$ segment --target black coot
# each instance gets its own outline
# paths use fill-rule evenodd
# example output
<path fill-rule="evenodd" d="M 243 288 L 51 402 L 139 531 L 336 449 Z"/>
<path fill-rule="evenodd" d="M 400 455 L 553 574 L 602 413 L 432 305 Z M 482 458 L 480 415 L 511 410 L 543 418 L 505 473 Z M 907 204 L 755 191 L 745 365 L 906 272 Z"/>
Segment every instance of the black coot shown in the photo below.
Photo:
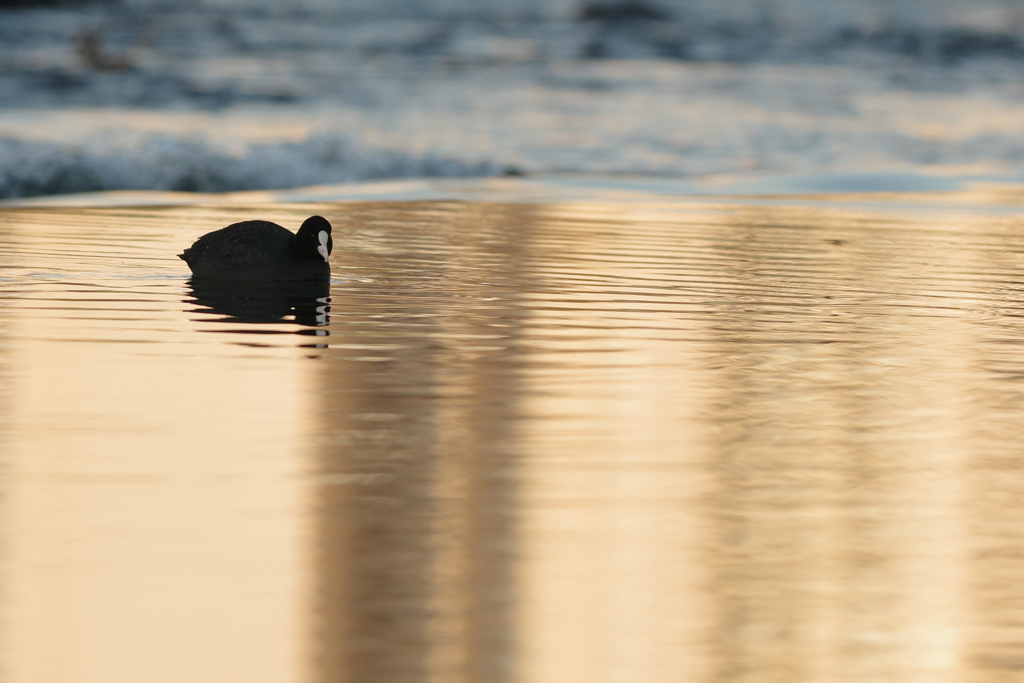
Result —
<path fill-rule="evenodd" d="M 236 223 L 202 236 L 179 256 L 188 264 L 195 278 L 235 282 L 260 282 L 326 280 L 330 277 L 329 256 L 333 246 L 330 223 L 320 216 L 312 216 L 304 221 L 297 234 L 272 222 L 256 220 Z"/>

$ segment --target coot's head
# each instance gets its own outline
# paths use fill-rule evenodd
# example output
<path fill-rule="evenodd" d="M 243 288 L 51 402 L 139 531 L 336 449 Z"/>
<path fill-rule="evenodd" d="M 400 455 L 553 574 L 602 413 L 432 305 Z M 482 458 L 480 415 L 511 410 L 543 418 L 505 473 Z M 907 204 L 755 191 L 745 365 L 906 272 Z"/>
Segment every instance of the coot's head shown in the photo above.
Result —
<path fill-rule="evenodd" d="M 321 216 L 314 215 L 305 220 L 296 235 L 294 242 L 294 250 L 302 255 L 317 258 L 321 258 L 327 263 L 333 248 L 333 241 L 331 235 L 332 228 L 329 222 Z"/>

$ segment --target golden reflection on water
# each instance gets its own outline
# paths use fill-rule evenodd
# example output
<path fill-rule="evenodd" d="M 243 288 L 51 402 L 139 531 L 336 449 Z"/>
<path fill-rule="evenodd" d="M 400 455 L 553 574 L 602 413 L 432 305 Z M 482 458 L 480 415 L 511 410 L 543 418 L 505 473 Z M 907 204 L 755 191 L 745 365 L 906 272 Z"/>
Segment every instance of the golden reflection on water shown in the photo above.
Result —
<path fill-rule="evenodd" d="M 513 205 L 450 203 L 8 211 L 0 215 L 0 369 L 4 378 L 0 666 L 7 681 L 84 681 L 631 682 L 1016 681 L 1024 670 L 1024 564 L 1019 548 L 1024 498 L 1020 435 L 1024 406 L 1024 220 L 1015 215 L 866 212 L 852 209 L 681 203 Z M 200 233 L 252 214 L 294 226 L 314 210 L 336 223 L 336 258 L 328 321 L 312 293 L 307 308 L 266 304 L 262 317 L 188 285 L 176 251 Z"/>
<path fill-rule="evenodd" d="M 4 215 L 5 356 L 12 372 L 6 389 L 9 417 L 3 461 L 2 508 L 3 590 L 0 668 L 6 681 L 125 681 L 302 680 L 305 654 L 301 637 L 304 566 L 296 560 L 304 549 L 305 493 L 301 444 L 311 427 L 309 379 L 284 360 L 255 358 L 197 338 L 195 325 L 183 311 L 181 278 L 167 280 L 165 258 L 192 228 L 169 223 L 158 230 L 151 215 L 135 229 L 136 215 L 90 213 Z"/>

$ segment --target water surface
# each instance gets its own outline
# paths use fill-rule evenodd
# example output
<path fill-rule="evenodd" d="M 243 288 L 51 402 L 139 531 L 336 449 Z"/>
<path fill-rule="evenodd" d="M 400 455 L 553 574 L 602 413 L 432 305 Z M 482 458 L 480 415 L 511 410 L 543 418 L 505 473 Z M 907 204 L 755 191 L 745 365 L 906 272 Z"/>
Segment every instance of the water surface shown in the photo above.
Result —
<path fill-rule="evenodd" d="M 0 671 L 12 683 L 292 681 L 542 683 L 1015 681 L 1024 669 L 1024 560 L 1019 549 L 1024 507 L 1021 431 L 1024 397 L 1024 217 L 1015 208 L 998 213 L 671 201 L 635 203 L 588 201 L 554 203 L 392 202 L 305 205 L 7 209 L 0 213 L 0 389 L 3 479 L 0 483 Z M 176 253 L 203 232 L 254 216 L 296 226 L 314 211 L 335 223 L 336 256 L 329 292 L 291 289 L 242 293 L 194 286 Z"/>

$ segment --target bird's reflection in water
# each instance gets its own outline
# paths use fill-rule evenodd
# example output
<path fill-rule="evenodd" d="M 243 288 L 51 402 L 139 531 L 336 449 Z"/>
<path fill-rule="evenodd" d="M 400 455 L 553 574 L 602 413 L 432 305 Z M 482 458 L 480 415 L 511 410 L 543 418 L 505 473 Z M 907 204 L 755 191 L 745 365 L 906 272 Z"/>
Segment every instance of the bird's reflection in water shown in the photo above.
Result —
<path fill-rule="evenodd" d="M 305 336 L 326 337 L 329 333 L 327 329 L 330 307 L 330 283 L 326 281 L 237 284 L 191 279 L 189 285 L 191 292 L 185 303 L 195 305 L 189 313 L 218 314 L 219 318 L 203 316 L 202 322 L 222 323 L 203 331 L 259 334 L 296 334 Z M 279 323 L 292 323 L 307 329 L 295 329 L 241 327 L 231 323 L 247 325 L 261 325 Z M 309 345 L 318 348 L 327 348 L 323 342 Z"/>

